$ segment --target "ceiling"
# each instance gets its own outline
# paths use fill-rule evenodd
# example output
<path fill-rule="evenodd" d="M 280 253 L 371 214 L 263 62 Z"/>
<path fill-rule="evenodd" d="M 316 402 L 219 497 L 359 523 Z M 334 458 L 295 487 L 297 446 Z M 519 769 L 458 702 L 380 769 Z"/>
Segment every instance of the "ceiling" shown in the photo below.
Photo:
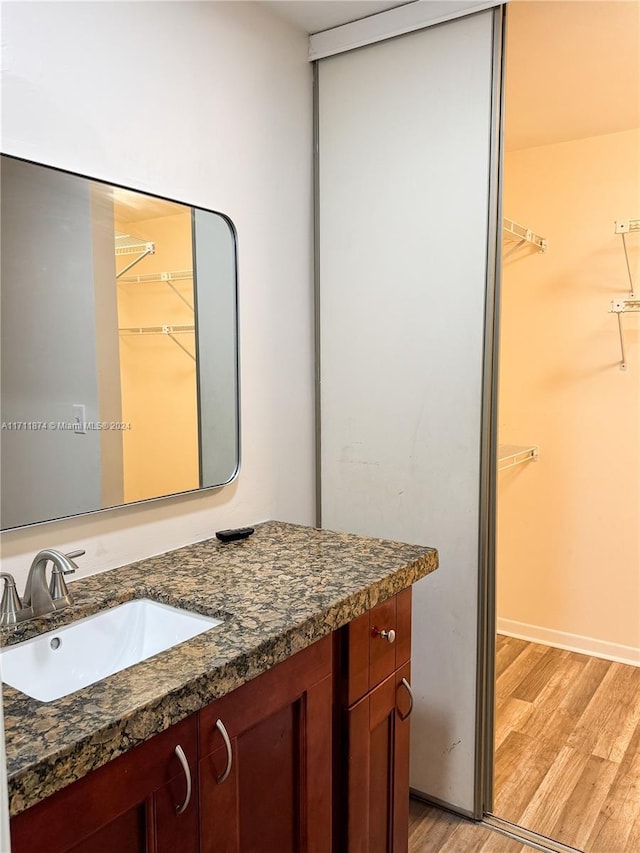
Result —
<path fill-rule="evenodd" d="M 309 34 L 315 33 L 375 14 L 402 5 L 406 5 L 408 0 L 353 0 L 263 0 L 267 5 L 281 17 L 284 18 Z"/>
<path fill-rule="evenodd" d="M 93 184 L 102 188 L 106 197 L 113 200 L 114 217 L 121 223 L 134 223 L 179 214 L 191 215 L 191 208 L 179 203 L 152 196 L 139 192 L 118 187 Z"/>
<path fill-rule="evenodd" d="M 508 4 L 505 109 L 505 149 L 514 150 L 616 132 L 640 126 L 640 0 L 512 0 Z M 397 0 L 262 0 L 278 15 L 308 33 L 315 33 L 406 4 Z"/>
<path fill-rule="evenodd" d="M 549 144 L 640 127 L 640 1 L 631 0 L 513 0 L 508 6 L 505 108 L 505 149 L 510 150 Z"/>

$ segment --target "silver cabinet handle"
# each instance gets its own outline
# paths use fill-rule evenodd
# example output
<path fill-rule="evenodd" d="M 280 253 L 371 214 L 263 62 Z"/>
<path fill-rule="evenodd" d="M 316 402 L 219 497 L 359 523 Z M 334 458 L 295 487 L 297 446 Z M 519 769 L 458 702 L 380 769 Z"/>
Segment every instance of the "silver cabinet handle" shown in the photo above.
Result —
<path fill-rule="evenodd" d="M 411 686 L 410 685 L 406 678 L 402 678 L 400 683 L 406 690 L 409 696 L 410 703 L 408 711 L 404 715 L 398 710 L 398 714 L 403 722 L 405 720 L 411 715 L 413 708 L 414 702 L 414 698 Z"/>
<path fill-rule="evenodd" d="M 232 748 L 228 733 L 222 721 L 218 719 L 215 724 L 223 739 L 227 754 L 227 764 L 223 773 L 216 778 L 217 784 L 222 784 L 228 777 L 231 771 L 233 758 Z"/>
<path fill-rule="evenodd" d="M 176 805 L 176 813 L 181 816 L 188 807 L 191 797 L 192 787 L 192 782 L 190 770 L 187 758 L 181 746 L 177 745 L 174 751 L 180 762 L 186 778 L 186 794 L 182 805 Z"/>
<path fill-rule="evenodd" d="M 373 635 L 385 640 L 390 644 L 394 643 L 396 638 L 396 634 L 395 630 L 391 629 L 380 629 L 376 627 L 373 630 Z"/>

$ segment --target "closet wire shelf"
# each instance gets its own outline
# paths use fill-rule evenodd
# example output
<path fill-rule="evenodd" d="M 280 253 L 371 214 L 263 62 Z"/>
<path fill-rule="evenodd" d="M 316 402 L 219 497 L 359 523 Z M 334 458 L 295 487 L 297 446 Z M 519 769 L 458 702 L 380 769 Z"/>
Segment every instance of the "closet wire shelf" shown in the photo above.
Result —
<path fill-rule="evenodd" d="M 195 333 L 195 324 L 183 324 L 181 325 L 144 326 L 134 327 L 122 327 L 118 329 L 120 336 L 138 336 L 165 335 L 172 341 L 195 362 L 195 355 L 190 352 L 175 335 Z"/>
<path fill-rule="evenodd" d="M 121 232 L 115 232 L 115 257 L 131 255 L 135 255 L 134 259 L 121 270 L 116 273 L 116 279 L 120 279 L 126 272 L 142 260 L 143 258 L 155 253 L 155 244 L 151 241 L 146 241 L 128 234 Z"/>
<path fill-rule="evenodd" d="M 193 270 L 180 270 L 178 271 L 170 271 L 150 274 L 129 276 L 119 279 L 120 282 L 127 283 L 150 283 L 191 280 L 193 277 Z"/>
<path fill-rule="evenodd" d="M 526 462 L 534 461 L 538 461 L 539 455 L 539 447 L 536 445 L 525 446 L 513 445 L 500 445 L 498 449 L 498 461 L 497 470 L 501 471 L 509 469 Z"/>
<path fill-rule="evenodd" d="M 540 254 L 547 251 L 548 245 L 547 240 L 528 228 L 519 224 L 508 218 L 503 218 L 503 231 L 506 237 L 511 241 L 516 241 L 516 245 L 507 252 L 505 256 L 507 256 L 525 244 L 529 244 L 538 248 Z"/>
<path fill-rule="evenodd" d="M 139 284 L 162 283 L 166 284 L 183 303 L 193 312 L 194 307 L 175 286 L 174 282 L 187 281 L 193 280 L 193 270 L 179 270 L 177 271 L 166 271 L 158 273 L 120 277 L 118 279 L 118 283 L 131 284 Z"/>

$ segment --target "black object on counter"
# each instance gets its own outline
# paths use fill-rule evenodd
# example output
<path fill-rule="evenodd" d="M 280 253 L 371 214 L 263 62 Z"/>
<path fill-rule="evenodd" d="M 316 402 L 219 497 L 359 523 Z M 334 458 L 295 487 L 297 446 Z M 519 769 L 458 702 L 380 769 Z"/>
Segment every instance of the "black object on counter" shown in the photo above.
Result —
<path fill-rule="evenodd" d="M 216 538 L 222 542 L 229 542 L 248 538 L 248 537 L 255 532 L 253 527 L 242 527 L 240 528 L 223 530 L 215 532 Z"/>

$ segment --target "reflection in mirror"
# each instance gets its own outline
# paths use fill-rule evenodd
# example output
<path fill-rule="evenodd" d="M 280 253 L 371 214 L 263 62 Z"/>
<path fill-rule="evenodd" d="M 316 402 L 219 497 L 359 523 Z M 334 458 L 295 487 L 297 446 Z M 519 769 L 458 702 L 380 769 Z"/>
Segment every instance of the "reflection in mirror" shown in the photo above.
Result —
<path fill-rule="evenodd" d="M 2 160 L 1 381 L 1 527 L 5 529 L 230 482 L 237 472 L 239 451 L 238 422 L 236 258 L 234 226 L 222 215 L 4 156 Z"/>

